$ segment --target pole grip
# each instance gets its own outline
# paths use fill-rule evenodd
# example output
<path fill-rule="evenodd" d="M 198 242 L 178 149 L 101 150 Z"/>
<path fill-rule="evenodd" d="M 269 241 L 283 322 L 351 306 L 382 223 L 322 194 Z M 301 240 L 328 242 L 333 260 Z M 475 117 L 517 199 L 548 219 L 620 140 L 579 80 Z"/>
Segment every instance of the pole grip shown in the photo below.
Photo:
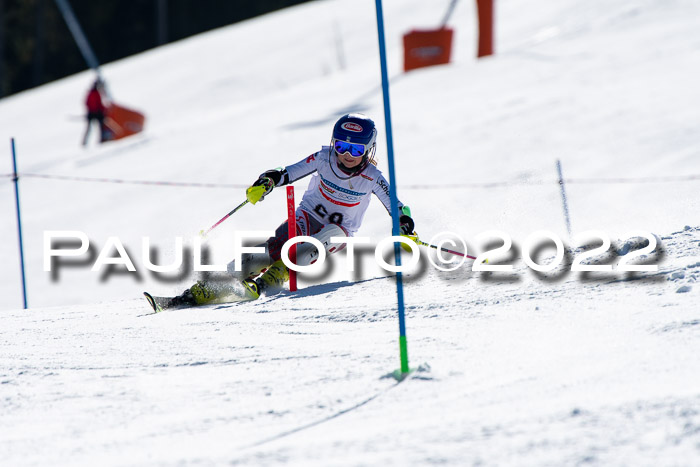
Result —
<path fill-rule="evenodd" d="M 297 235 L 296 226 L 295 204 L 294 195 L 294 187 L 290 185 L 286 187 L 287 196 L 288 234 L 288 238 L 291 239 Z M 290 291 L 295 292 L 297 289 L 297 280 L 296 271 L 289 269 L 289 283 Z M 296 264 L 296 244 L 291 246 L 289 253 L 289 258 L 292 263 Z"/>

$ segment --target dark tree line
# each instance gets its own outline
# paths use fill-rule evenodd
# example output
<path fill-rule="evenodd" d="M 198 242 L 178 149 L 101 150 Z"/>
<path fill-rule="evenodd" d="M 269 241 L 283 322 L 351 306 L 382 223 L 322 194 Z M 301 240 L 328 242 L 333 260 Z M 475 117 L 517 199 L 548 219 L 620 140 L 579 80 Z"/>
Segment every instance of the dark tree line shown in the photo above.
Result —
<path fill-rule="evenodd" d="M 107 63 L 170 42 L 309 0 L 68 0 L 100 64 Z M 84 70 L 88 68 L 54 0 L 0 0 L 0 98 Z"/>

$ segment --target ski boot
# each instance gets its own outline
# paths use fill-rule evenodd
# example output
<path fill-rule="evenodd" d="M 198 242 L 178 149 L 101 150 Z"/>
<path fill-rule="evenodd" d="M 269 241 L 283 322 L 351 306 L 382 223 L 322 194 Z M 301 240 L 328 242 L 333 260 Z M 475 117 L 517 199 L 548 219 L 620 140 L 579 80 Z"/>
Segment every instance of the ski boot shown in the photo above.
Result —
<path fill-rule="evenodd" d="M 265 292 L 281 289 L 286 281 L 289 280 L 289 273 L 287 268 L 281 260 L 277 260 L 258 278 L 254 280 L 246 280 L 242 281 L 245 288 L 247 298 L 252 299 L 257 299 Z"/>
<path fill-rule="evenodd" d="M 196 306 L 197 303 L 190 289 L 186 289 L 181 295 L 174 297 L 166 297 L 154 296 L 147 292 L 143 292 L 149 304 L 153 309 L 156 314 L 166 309 L 173 308 L 191 306 Z"/>
<path fill-rule="evenodd" d="M 181 306 L 188 306 L 186 305 L 193 306 L 198 304 L 190 289 L 186 289 L 181 295 L 174 297 L 169 300 L 167 304 L 166 308 Z"/>
<path fill-rule="evenodd" d="M 182 295 L 183 299 L 189 299 L 191 297 L 196 305 L 205 305 L 214 302 L 218 297 L 217 291 L 210 285 L 202 281 L 198 281 Z"/>

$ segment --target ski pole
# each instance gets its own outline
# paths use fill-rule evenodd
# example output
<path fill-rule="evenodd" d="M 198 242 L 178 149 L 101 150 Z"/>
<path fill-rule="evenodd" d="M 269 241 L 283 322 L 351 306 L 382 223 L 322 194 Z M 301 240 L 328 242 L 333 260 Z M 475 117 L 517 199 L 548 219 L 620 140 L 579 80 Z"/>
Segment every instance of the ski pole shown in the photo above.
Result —
<path fill-rule="evenodd" d="M 248 203 L 255 204 L 262 199 L 271 191 L 275 184 L 269 178 L 265 177 L 266 183 L 249 187 L 246 191 L 246 200 L 240 204 L 212 226 L 205 232 L 200 230 L 200 236 L 204 237 L 212 230 Z"/>
<path fill-rule="evenodd" d="M 439 247 L 422 241 L 416 237 L 414 240 L 417 244 L 424 246 L 429 247 L 436 249 L 440 249 L 440 250 L 451 254 L 468 258 L 476 260 L 476 257 L 452 250 L 443 247 Z"/>
<path fill-rule="evenodd" d="M 200 236 L 204 237 L 211 231 L 240 209 L 249 202 L 247 198 L 245 201 L 244 201 L 226 215 L 213 225 L 205 232 L 204 230 L 200 231 Z"/>

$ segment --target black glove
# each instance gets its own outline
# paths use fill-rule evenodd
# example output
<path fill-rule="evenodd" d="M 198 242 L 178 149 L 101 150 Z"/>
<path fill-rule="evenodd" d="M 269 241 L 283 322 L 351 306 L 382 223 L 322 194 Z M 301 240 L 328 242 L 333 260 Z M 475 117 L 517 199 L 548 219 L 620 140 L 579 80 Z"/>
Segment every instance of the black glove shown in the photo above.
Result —
<path fill-rule="evenodd" d="M 264 200 L 265 196 L 271 192 L 275 186 L 286 183 L 288 180 L 288 176 L 286 170 L 276 170 L 269 170 L 259 176 L 259 177 L 246 192 L 249 201 L 254 204 L 260 201 Z M 263 186 L 265 190 L 262 194 L 252 189 L 258 186 Z"/>
<path fill-rule="evenodd" d="M 269 170 L 260 175 L 258 180 L 252 186 L 268 185 L 270 179 L 272 182 L 272 186 L 271 184 L 270 190 L 275 187 L 286 184 L 288 181 L 288 175 L 286 170 L 280 169 L 276 169 L 272 170 Z"/>
<path fill-rule="evenodd" d="M 265 193 L 262 195 L 261 200 L 265 196 L 270 193 L 275 186 L 275 184 L 274 180 L 268 177 L 262 176 L 252 185 L 253 187 L 258 186 L 264 186 L 265 188 Z"/>
<path fill-rule="evenodd" d="M 415 225 L 413 219 L 409 216 L 404 214 L 399 217 L 401 235 L 411 235 L 414 231 Z"/>

